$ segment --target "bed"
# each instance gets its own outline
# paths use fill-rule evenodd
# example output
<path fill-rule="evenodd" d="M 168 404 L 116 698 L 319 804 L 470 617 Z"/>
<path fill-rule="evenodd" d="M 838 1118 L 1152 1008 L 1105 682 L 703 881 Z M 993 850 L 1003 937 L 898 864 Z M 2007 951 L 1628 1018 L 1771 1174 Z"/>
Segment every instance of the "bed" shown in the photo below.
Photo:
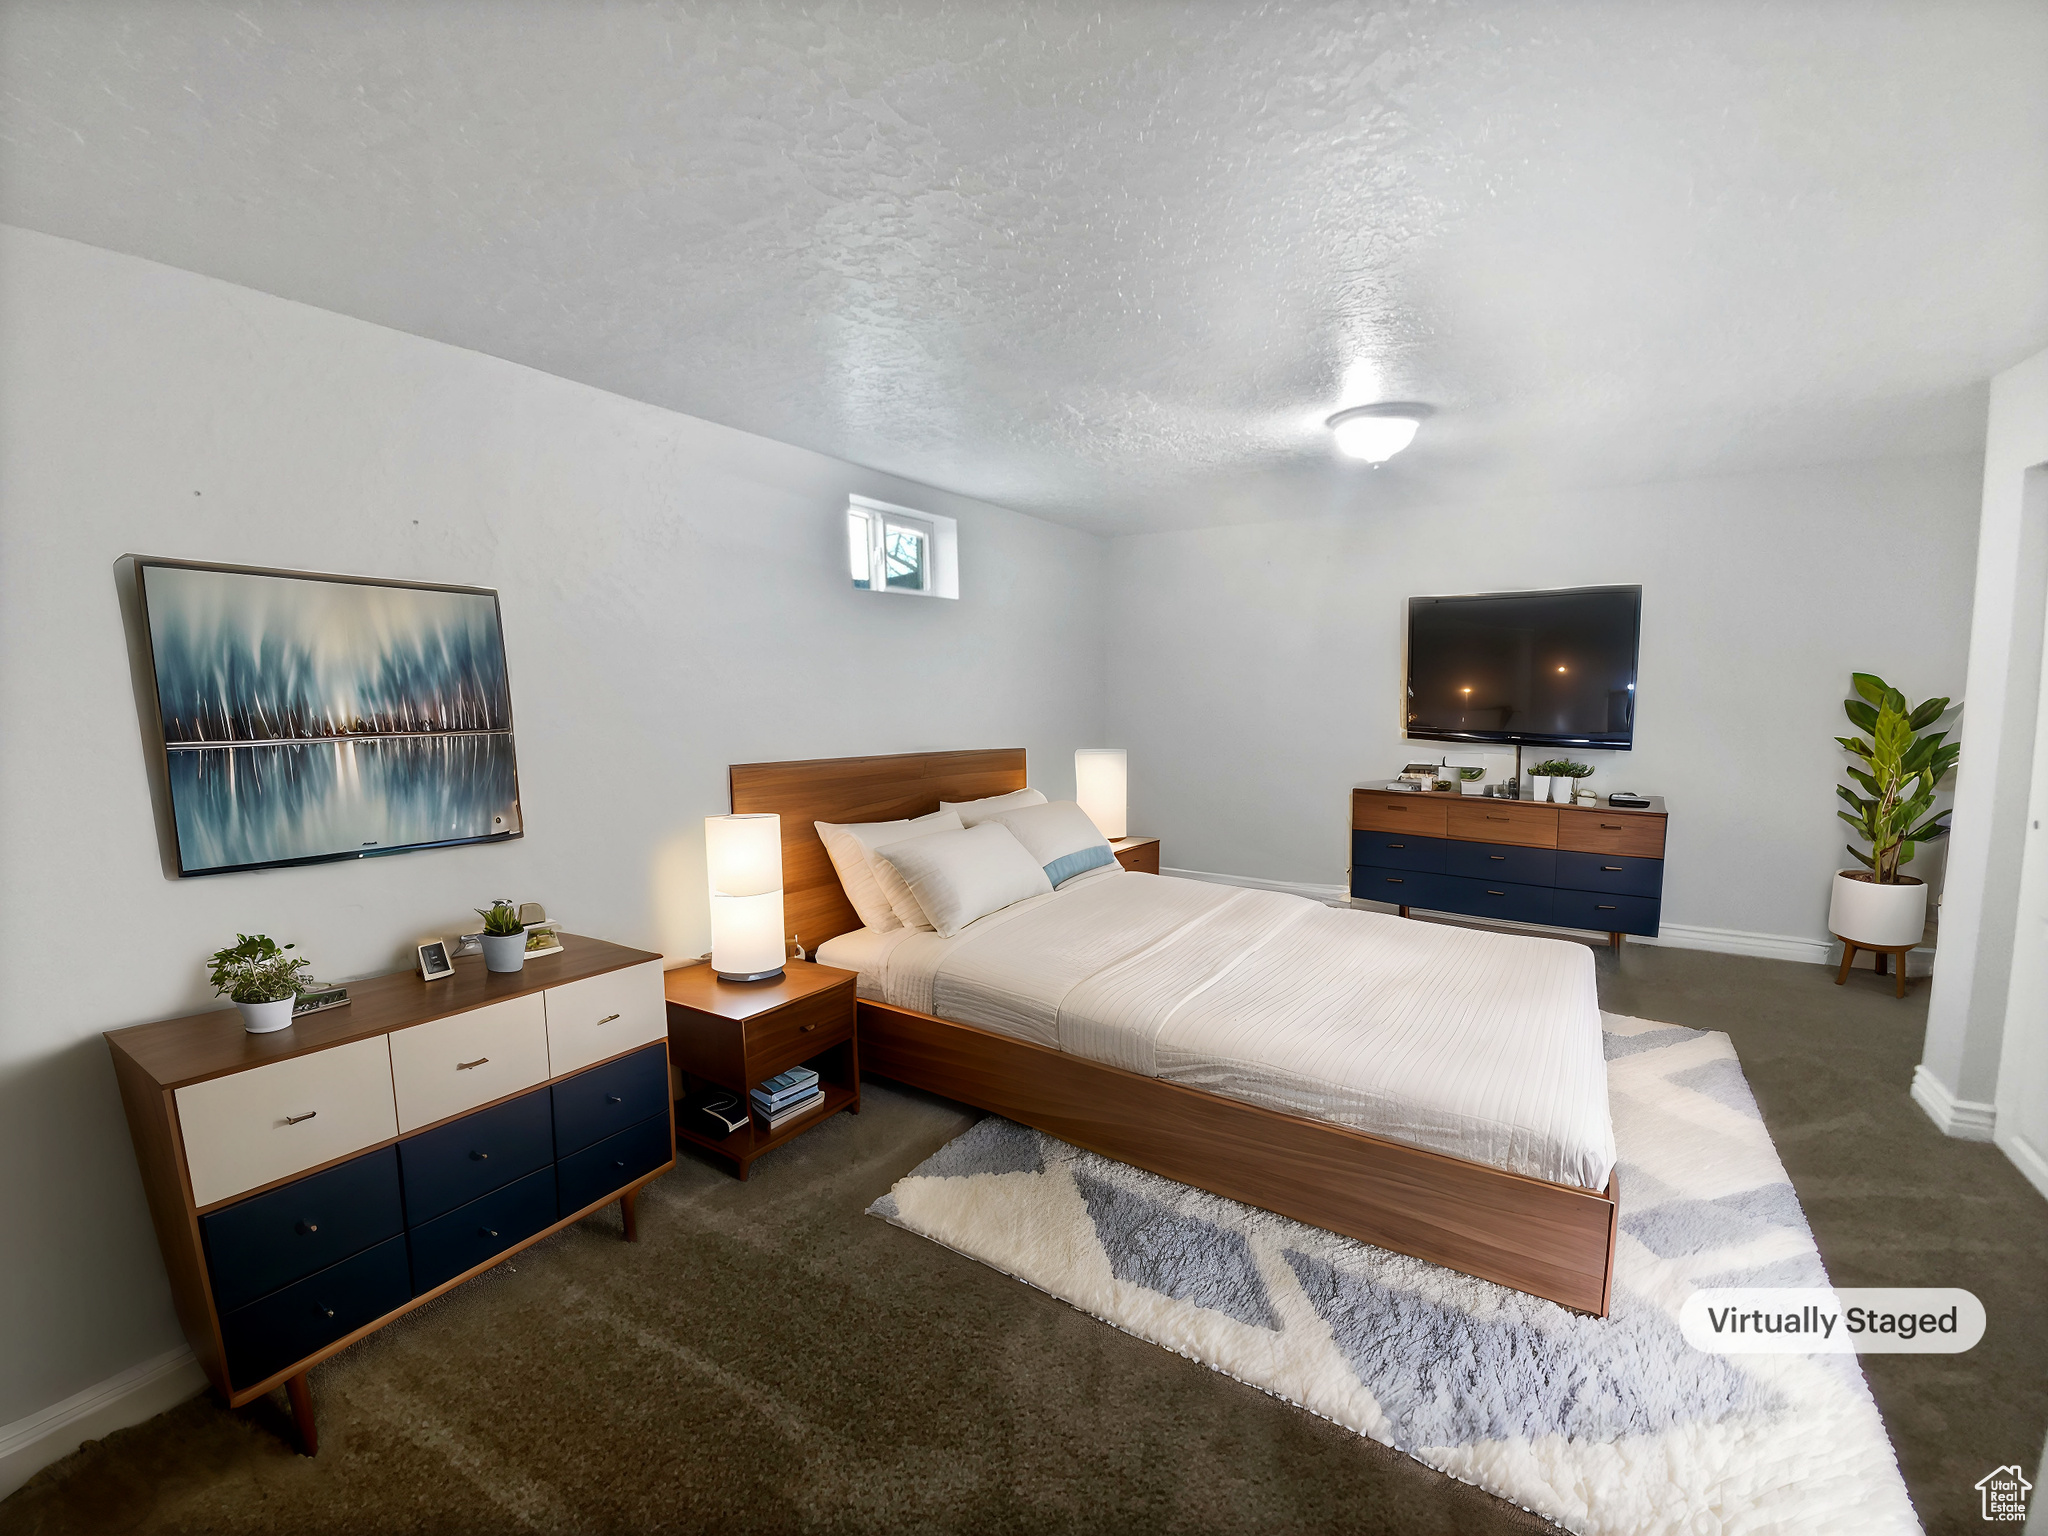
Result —
<path fill-rule="evenodd" d="M 1107 870 L 982 918 L 955 935 L 863 929 L 811 824 L 890 820 L 1024 787 L 1024 752 L 1003 750 L 734 766 L 732 808 L 782 816 L 786 920 L 819 959 L 860 973 L 859 1042 L 864 1069 L 1001 1114 L 1087 1149 L 1262 1208 L 1604 1316 L 1610 1302 L 1617 1191 L 1591 957 L 1583 946 L 1349 912 L 1283 894 Z"/>

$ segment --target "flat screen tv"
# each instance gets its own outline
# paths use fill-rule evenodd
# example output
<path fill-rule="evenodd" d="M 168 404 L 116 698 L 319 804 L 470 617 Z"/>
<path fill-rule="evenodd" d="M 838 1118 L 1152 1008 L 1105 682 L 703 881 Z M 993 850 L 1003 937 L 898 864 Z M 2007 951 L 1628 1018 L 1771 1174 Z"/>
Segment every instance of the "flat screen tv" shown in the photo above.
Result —
<path fill-rule="evenodd" d="M 487 590 L 138 559 L 136 565 L 180 876 L 191 876 L 377 855 L 522 835 L 512 716 L 497 593 Z"/>
<path fill-rule="evenodd" d="M 1632 748 L 1641 600 L 1640 586 L 1608 586 L 1554 591 L 1410 598 L 1407 643 L 1406 735 L 1440 741 L 1628 749 Z"/>

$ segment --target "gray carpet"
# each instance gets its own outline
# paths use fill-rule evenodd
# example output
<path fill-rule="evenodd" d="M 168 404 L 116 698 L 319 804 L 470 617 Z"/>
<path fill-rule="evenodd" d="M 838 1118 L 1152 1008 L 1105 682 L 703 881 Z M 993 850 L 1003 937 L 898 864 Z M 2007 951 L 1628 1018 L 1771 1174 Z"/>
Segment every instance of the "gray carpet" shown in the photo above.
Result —
<path fill-rule="evenodd" d="M 959 1108 L 871 1081 L 862 1117 L 841 1116 L 759 1163 L 745 1185 L 710 1163 L 686 1160 L 643 1199 L 640 1244 L 622 1244 L 612 1214 L 594 1217 L 376 1336 L 314 1373 L 324 1443 L 317 1461 L 291 1453 L 281 1398 L 232 1415 L 203 1399 L 80 1450 L 0 1505 L 5 1532 L 660 1530 L 801 1531 L 1329 1530 L 1411 1533 L 1548 1530 L 1534 1517 L 862 1213 L 866 1205 L 975 1118 Z M 1923 1521 L 1935 1532 L 1977 1528 L 1973 1482 L 2000 1462 L 2034 1466 L 2048 1421 L 2048 1208 L 1994 1148 L 1943 1139 L 1905 1097 L 1924 1022 L 1924 982 L 1901 1004 L 1867 971 L 1837 990 L 1823 968 L 1631 946 L 1619 960 L 1601 956 L 1602 1006 L 1619 1013 L 1729 1031 L 1837 1284 L 1960 1284 L 1978 1292 L 1991 1317 L 1985 1342 L 1967 1356 L 1868 1356 L 1865 1366 Z"/>

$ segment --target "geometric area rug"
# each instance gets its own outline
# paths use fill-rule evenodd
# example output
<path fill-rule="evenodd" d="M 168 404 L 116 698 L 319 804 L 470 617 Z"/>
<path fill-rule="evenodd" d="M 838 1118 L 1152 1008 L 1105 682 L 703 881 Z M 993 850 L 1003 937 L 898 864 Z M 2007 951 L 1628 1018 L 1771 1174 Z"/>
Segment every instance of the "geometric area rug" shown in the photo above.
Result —
<path fill-rule="evenodd" d="M 1611 1316 L 1594 1320 L 1537 1298 L 1212 1195 L 1076 1148 L 996 1116 L 986 1117 L 896 1183 L 869 1212 L 1032 1285 L 1118 1328 L 1218 1370 L 1586 1535 L 1885 1532 L 1920 1529 L 1855 1355 L 1711 1355 L 1687 1345 L 1677 1322 L 1686 1296 L 1701 1286 L 1825 1286 L 1828 1282 L 1809 1228 L 1726 1035 L 1603 1015 L 1622 1204 Z"/>

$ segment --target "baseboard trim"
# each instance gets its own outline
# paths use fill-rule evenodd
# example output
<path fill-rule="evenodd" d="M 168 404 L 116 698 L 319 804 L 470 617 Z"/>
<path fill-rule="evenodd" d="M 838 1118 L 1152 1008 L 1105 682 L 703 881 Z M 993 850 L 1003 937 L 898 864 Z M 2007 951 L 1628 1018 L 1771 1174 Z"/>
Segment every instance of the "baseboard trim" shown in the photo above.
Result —
<path fill-rule="evenodd" d="M 1915 1067 L 1909 1094 L 1945 1135 L 1958 1139 L 1974 1141 L 1996 1141 L 1996 1112 L 1993 1104 L 1958 1099 L 1924 1063 Z"/>
<path fill-rule="evenodd" d="M 1348 889 L 1340 885 L 1321 885 L 1298 882 L 1280 881 L 1179 868 L 1164 868 L 1159 872 L 1163 875 L 1205 882 L 1290 893 L 1321 902 L 1348 900 Z"/>
<path fill-rule="evenodd" d="M 189 1347 L 182 1346 L 135 1365 L 44 1409 L 0 1427 L 0 1499 L 13 1492 L 43 1468 L 71 1453 L 85 1442 L 141 1422 L 187 1400 L 206 1387 L 206 1378 Z"/>
<path fill-rule="evenodd" d="M 2044 1198 L 2048 1198 L 2048 1157 L 2026 1140 L 2001 1126 L 1994 1133 L 1992 1140 Z"/>
<path fill-rule="evenodd" d="M 1638 937 L 1635 941 L 1649 944 L 1804 963 L 1827 964 L 1838 955 L 1838 947 L 1833 942 L 1784 935 L 1669 923 L 1663 923 L 1655 937 Z"/>

